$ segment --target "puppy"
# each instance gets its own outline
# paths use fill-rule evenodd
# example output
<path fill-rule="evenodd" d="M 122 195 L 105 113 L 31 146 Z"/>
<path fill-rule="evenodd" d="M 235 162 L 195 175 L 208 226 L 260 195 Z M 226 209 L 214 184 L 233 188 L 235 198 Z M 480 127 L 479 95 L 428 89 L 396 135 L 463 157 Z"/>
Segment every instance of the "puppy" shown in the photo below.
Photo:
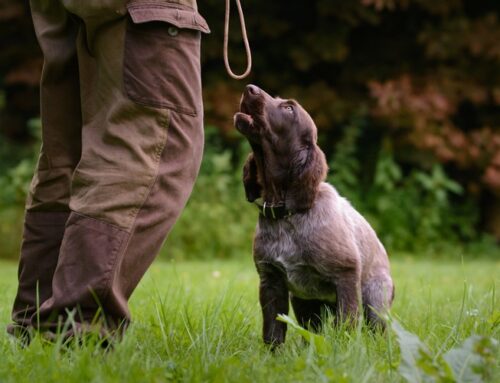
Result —
<path fill-rule="evenodd" d="M 298 322 L 315 330 L 320 328 L 325 308 L 334 313 L 336 322 L 343 321 L 355 322 L 361 306 L 370 326 L 384 328 L 384 321 L 380 316 L 391 306 L 394 292 L 386 251 L 367 221 L 326 181 L 327 167 L 324 154 L 317 145 L 317 128 L 309 115 L 296 101 L 272 97 L 257 86 L 247 85 L 241 100 L 240 111 L 234 115 L 235 128 L 250 142 L 252 150 L 243 168 L 243 181 L 248 201 L 255 203 L 260 213 L 255 235 L 253 249 L 254 260 L 260 279 L 260 300 L 263 316 L 263 338 L 265 343 L 277 346 L 285 341 L 286 325 L 276 320 L 278 314 L 288 314 L 290 300 Z"/>

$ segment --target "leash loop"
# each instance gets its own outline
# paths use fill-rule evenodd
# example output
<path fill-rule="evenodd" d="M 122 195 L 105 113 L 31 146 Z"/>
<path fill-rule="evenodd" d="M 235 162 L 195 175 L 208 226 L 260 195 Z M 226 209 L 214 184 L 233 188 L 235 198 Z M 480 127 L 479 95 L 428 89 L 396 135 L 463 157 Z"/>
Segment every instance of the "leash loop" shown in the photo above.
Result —
<path fill-rule="evenodd" d="M 230 0 L 226 0 L 225 18 L 224 31 L 224 45 L 223 52 L 224 62 L 226 70 L 230 77 L 234 79 L 239 80 L 243 79 L 248 76 L 251 70 L 252 64 L 252 60 L 251 51 L 248 39 L 247 34 L 244 16 L 240 0 L 236 0 L 236 3 L 238 11 L 241 28 L 242 36 L 245 48 L 247 60 L 247 66 L 245 72 L 241 74 L 235 74 L 231 68 L 228 57 L 228 42 L 229 30 L 230 8 Z"/>

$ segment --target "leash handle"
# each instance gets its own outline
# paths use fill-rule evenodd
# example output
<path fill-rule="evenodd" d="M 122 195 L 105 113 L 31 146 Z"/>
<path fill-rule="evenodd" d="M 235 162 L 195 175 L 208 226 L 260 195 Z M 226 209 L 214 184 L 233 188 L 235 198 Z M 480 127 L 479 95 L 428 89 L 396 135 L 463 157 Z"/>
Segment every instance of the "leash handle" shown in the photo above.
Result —
<path fill-rule="evenodd" d="M 230 77 L 234 79 L 239 80 L 243 79 L 248 76 L 251 70 L 252 65 L 252 61 L 251 50 L 249 45 L 243 11 L 241 5 L 240 0 L 236 0 L 237 7 L 240 21 L 242 36 L 246 52 L 247 62 L 247 66 L 245 72 L 241 74 L 235 74 L 232 70 L 229 62 L 228 55 L 228 42 L 229 30 L 230 8 L 230 0 L 226 0 L 225 18 L 224 31 L 224 43 L 223 54 L 224 62 L 226 70 Z"/>

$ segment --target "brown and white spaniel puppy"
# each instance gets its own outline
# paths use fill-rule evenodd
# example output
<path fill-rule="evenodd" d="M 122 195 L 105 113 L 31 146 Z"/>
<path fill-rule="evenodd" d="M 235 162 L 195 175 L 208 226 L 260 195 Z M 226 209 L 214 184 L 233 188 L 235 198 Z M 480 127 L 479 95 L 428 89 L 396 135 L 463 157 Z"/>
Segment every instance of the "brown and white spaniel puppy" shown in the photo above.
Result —
<path fill-rule="evenodd" d="M 286 325 L 276 320 L 278 313 L 288 314 L 290 300 L 299 324 L 318 330 L 326 308 L 335 314 L 335 321 L 341 320 L 354 322 L 358 316 L 358 308 L 362 307 L 369 325 L 384 328 L 384 321 L 380 316 L 391 306 L 394 292 L 386 251 L 369 224 L 333 186 L 325 182 L 327 167 L 324 154 L 317 145 L 317 129 L 311 117 L 296 101 L 272 97 L 257 86 L 248 85 L 243 94 L 239 112 L 234 115 L 235 128 L 249 140 L 252 150 L 243 169 L 243 180 L 247 198 L 258 206 L 260 213 L 254 241 L 254 260 L 260 279 L 260 302 L 263 314 L 263 341 L 276 347 L 285 341 Z"/>

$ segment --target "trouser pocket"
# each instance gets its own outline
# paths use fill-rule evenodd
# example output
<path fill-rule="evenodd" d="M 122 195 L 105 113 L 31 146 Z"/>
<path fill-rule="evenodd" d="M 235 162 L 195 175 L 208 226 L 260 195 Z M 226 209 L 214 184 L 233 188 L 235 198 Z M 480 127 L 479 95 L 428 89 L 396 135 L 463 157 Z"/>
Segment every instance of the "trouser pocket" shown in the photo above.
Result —
<path fill-rule="evenodd" d="M 127 96 L 134 102 L 151 107 L 164 108 L 185 114 L 195 116 L 201 113 L 202 106 L 201 93 L 200 47 L 201 33 L 210 33 L 209 27 L 202 16 L 192 9 L 178 4 L 168 3 L 148 3 L 131 1 L 128 5 L 129 18 L 127 24 L 124 55 L 124 89 Z"/>

